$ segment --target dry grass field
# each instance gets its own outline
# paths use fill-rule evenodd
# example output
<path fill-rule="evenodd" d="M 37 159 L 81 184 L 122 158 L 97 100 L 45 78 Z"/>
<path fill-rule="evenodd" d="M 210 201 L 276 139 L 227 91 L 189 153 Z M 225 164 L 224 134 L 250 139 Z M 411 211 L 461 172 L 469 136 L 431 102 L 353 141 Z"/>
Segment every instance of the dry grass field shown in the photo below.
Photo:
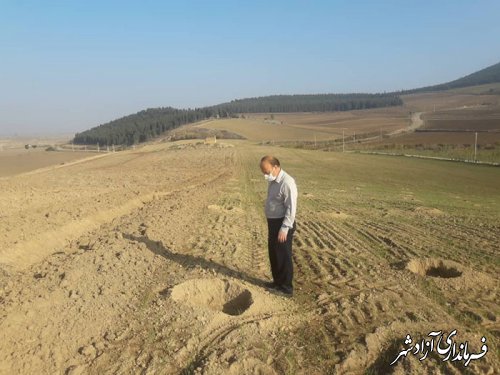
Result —
<path fill-rule="evenodd" d="M 474 145 L 475 139 L 475 132 L 438 132 L 416 132 L 389 139 L 385 139 L 383 143 L 372 143 L 375 145 L 389 143 L 397 145 L 415 145 L 420 144 L 424 145 L 441 144 L 462 145 L 466 144 L 470 147 Z M 495 143 L 495 142 L 500 143 L 500 133 L 485 133 L 479 132 L 477 141 L 480 147 Z"/>
<path fill-rule="evenodd" d="M 448 90 L 448 92 L 458 94 L 466 94 L 485 95 L 500 94 L 500 83 L 496 82 L 498 83 L 493 83 L 466 87 Z"/>
<path fill-rule="evenodd" d="M 444 109 L 423 113 L 422 118 L 424 124 L 415 132 L 408 132 L 393 136 L 375 139 L 368 144 L 359 145 L 350 145 L 350 149 L 389 150 L 397 152 L 403 150 L 407 153 L 420 155 L 448 157 L 458 159 L 474 160 L 475 131 L 478 131 L 477 143 L 478 149 L 476 153 L 477 160 L 489 162 L 500 162 L 500 105 L 484 105 L 468 106 L 457 108 Z"/>
<path fill-rule="evenodd" d="M 347 150 L 378 151 L 450 158 L 461 160 L 476 160 L 496 163 L 500 162 L 500 102 L 498 94 L 500 84 L 492 84 L 440 92 L 403 95 L 404 105 L 399 107 L 341 112 L 319 113 L 298 113 L 246 114 L 245 118 L 217 120 L 194 126 L 198 128 L 226 130 L 243 136 L 249 140 L 295 147 L 329 150 L 343 150 L 341 142 L 344 135 Z M 473 131 L 479 131 L 477 142 L 478 150 L 474 151 L 475 136 Z M 433 130 L 433 132 L 414 132 L 417 130 Z"/>
<path fill-rule="evenodd" d="M 500 106 L 483 106 L 479 107 L 433 112 L 424 115 L 425 125 L 422 129 L 432 129 L 430 130 L 441 129 L 467 130 L 478 131 L 491 131 L 495 130 L 500 132 Z"/>
<path fill-rule="evenodd" d="M 0 138 L 0 178 L 27 172 L 43 168 L 52 168 L 96 155 L 86 152 L 65 152 L 61 151 L 53 152 L 45 151 L 49 145 L 57 145 L 66 143 L 69 137 L 63 136 L 58 137 L 26 137 Z M 36 148 L 25 149 L 26 144 L 36 145 Z"/>
<path fill-rule="evenodd" d="M 382 131 L 386 133 L 391 132 L 407 127 L 410 123 L 410 113 L 406 108 L 402 107 L 369 110 L 341 112 L 313 113 L 295 113 L 273 114 L 271 119 L 271 114 L 246 114 L 244 119 L 227 119 L 215 120 L 199 126 L 210 129 L 224 129 L 239 134 L 252 141 L 313 141 L 332 140 L 342 138 L 343 130 L 345 135 L 362 134 Z"/>
<path fill-rule="evenodd" d="M 468 88 L 468 90 L 453 90 L 431 93 L 424 93 L 405 95 L 402 96 L 404 106 L 411 110 L 425 112 L 430 112 L 437 110 L 456 109 L 466 107 L 476 107 L 488 105 L 500 105 L 499 95 L 495 94 L 488 94 L 478 93 L 472 88 Z"/>
<path fill-rule="evenodd" d="M 195 127 L 210 129 L 226 130 L 240 135 L 251 141 L 269 142 L 328 141 L 339 139 L 343 136 L 357 139 L 398 133 L 398 143 L 407 144 L 414 141 L 400 137 L 407 130 L 412 130 L 412 114 L 418 112 L 422 113 L 422 119 L 429 123 L 430 127 L 456 127 L 460 129 L 472 126 L 477 130 L 492 129 L 499 129 L 500 100 L 495 91 L 499 85 L 484 85 L 471 88 L 434 93 L 403 95 L 404 106 L 342 112 L 308 113 L 246 114 L 244 119 L 221 119 L 203 123 Z M 494 143 L 499 139 L 497 134 L 489 135 L 489 143 Z M 430 137 L 424 135 L 417 143 L 426 143 Z M 457 144 L 457 136 L 453 135 L 448 144 Z M 439 141 L 434 143 L 441 143 L 443 137 L 438 135 Z M 412 131 L 410 137 L 416 137 Z"/>
<path fill-rule="evenodd" d="M 31 171 L 36 169 L 58 165 L 63 165 L 81 159 L 90 157 L 92 154 L 85 152 L 72 152 L 68 151 L 60 152 L 52 152 L 46 151 L 42 148 L 32 149 L 26 150 L 23 146 L 23 148 L 12 149 L 0 151 L 0 178 L 2 177 L 14 175 Z"/>
<path fill-rule="evenodd" d="M 500 367 L 498 348 L 500 337 L 499 315 L 500 169 L 435 161 L 283 148 L 234 140 L 207 145 L 195 141 L 153 144 L 74 164 L 0 179 L 0 374 L 62 373 L 67 374 L 364 374 L 494 374 Z M 269 152 L 280 158 L 284 169 L 297 179 L 299 194 L 296 235 L 294 241 L 295 298 L 289 299 L 270 293 L 262 284 L 270 278 L 266 244 L 267 236 L 263 207 L 267 186 L 257 164 L 261 156 Z M 488 354 L 464 367 L 464 361 L 444 361 L 435 354 L 424 360 L 412 354 L 389 366 L 404 345 L 406 334 L 417 340 L 436 330 L 448 332 L 457 329 L 456 343 L 468 341 L 470 353 L 481 353 L 481 336 L 485 336 Z"/>
<path fill-rule="evenodd" d="M 338 138 L 338 132 L 334 129 L 327 129 L 323 131 L 311 132 L 310 130 L 279 123 L 267 121 L 262 118 L 249 116 L 249 118 L 227 119 L 213 120 L 202 125 L 203 128 L 222 130 L 227 130 L 239 134 L 245 138 L 252 141 L 267 141 L 290 140 L 314 140 L 315 137 L 322 140 Z"/>

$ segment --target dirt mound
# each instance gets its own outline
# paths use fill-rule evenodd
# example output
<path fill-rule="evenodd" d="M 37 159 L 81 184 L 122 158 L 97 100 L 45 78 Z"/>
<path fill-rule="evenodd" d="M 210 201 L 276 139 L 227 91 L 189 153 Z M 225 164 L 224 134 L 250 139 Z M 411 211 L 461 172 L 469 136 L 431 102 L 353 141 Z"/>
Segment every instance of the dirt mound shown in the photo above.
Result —
<path fill-rule="evenodd" d="M 407 266 L 408 270 L 414 273 L 418 274 L 422 276 L 427 276 L 445 278 L 453 278 L 460 277 L 463 272 L 458 265 L 453 262 L 443 260 L 439 259 L 434 259 L 431 258 L 427 259 L 414 259 L 409 262 Z"/>
<path fill-rule="evenodd" d="M 350 216 L 349 215 L 343 212 L 339 211 L 334 211 L 329 213 L 332 218 L 342 219 L 346 219 Z"/>
<path fill-rule="evenodd" d="M 231 213 L 229 212 L 238 213 L 243 213 L 243 211 L 241 208 L 233 206 L 224 207 L 219 205 L 211 204 L 212 205 L 208 205 L 207 208 L 212 211 L 219 212 L 226 212 Z"/>
<path fill-rule="evenodd" d="M 417 214 L 418 214 L 435 217 L 443 216 L 445 214 L 443 211 L 436 208 L 428 207 L 424 207 L 423 206 L 415 208 L 414 212 Z"/>
<path fill-rule="evenodd" d="M 252 293 L 247 289 L 235 282 L 229 282 L 228 280 L 212 279 L 192 279 L 175 286 L 172 290 L 171 295 L 172 299 L 193 306 L 207 308 L 214 311 L 220 311 L 229 315 L 242 315 L 253 303 Z"/>
<path fill-rule="evenodd" d="M 228 375 L 252 374 L 273 375 L 277 374 L 272 367 L 255 358 L 245 358 L 241 361 L 232 363 L 228 371 Z"/>

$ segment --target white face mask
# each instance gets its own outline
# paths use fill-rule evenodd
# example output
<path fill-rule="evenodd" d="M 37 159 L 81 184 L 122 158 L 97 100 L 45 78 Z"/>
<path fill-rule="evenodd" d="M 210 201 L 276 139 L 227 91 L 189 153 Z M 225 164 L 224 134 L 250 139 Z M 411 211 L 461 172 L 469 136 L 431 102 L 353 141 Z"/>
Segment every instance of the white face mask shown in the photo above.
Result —
<path fill-rule="evenodd" d="M 265 180 L 271 182 L 275 180 L 277 176 L 273 176 L 272 173 L 268 173 L 270 174 L 265 174 L 264 176 Z"/>
<path fill-rule="evenodd" d="M 264 177 L 267 181 L 271 182 L 275 180 L 276 178 L 276 176 L 274 176 L 271 174 L 265 174 Z"/>

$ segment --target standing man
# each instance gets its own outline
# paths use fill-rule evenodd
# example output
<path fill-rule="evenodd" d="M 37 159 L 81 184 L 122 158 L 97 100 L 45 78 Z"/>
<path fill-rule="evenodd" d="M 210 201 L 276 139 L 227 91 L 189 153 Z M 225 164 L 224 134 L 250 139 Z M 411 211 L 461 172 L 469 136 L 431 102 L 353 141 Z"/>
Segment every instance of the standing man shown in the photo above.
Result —
<path fill-rule="evenodd" d="M 295 218 L 297 203 L 297 187 L 294 179 L 281 168 L 279 160 L 273 156 L 267 155 L 262 158 L 260 164 L 261 171 L 268 182 L 268 193 L 265 208 L 265 212 L 268 224 L 268 249 L 273 281 L 266 283 L 267 287 L 271 288 L 291 297 L 293 294 L 293 287 L 292 282 L 293 276 L 292 245 L 293 235 L 296 229 Z"/>

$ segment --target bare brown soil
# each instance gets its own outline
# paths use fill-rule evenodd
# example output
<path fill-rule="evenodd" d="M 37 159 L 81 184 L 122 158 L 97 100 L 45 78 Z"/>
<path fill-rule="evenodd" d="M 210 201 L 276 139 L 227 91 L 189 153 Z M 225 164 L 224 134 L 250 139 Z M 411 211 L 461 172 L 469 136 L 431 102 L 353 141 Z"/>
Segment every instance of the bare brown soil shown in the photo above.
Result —
<path fill-rule="evenodd" d="M 495 106 L 500 104 L 499 95 L 475 94 L 450 91 L 443 91 L 445 92 L 427 93 L 404 95 L 402 96 L 405 106 L 412 110 L 426 112 L 432 112 L 436 110 L 444 110 L 461 108 L 466 107 Z"/>
<path fill-rule="evenodd" d="M 481 108 L 470 108 L 433 112 L 424 115 L 425 125 L 424 129 L 439 129 L 483 131 L 495 131 L 500 132 L 500 107 L 494 106 L 485 106 Z"/>
<path fill-rule="evenodd" d="M 230 119 L 210 121 L 198 126 L 209 129 L 225 130 L 241 135 L 249 140 L 272 143 L 315 142 L 326 142 L 345 138 L 349 142 L 373 142 L 375 146 L 382 146 L 394 143 L 407 145 L 430 144 L 438 144 L 461 145 L 470 143 L 470 135 L 458 133 L 417 134 L 413 132 L 416 128 L 415 113 L 422 113 L 421 117 L 425 124 L 421 129 L 496 130 L 500 129 L 500 97 L 494 93 L 489 94 L 489 86 L 483 88 L 480 86 L 467 90 L 449 91 L 445 92 L 403 95 L 404 106 L 343 112 L 303 113 L 246 114 L 244 119 Z M 499 141 L 499 133 L 480 135 L 479 145 L 492 144 Z"/>
<path fill-rule="evenodd" d="M 206 145 L 187 142 L 155 144 L 91 160 L 0 180 L 0 373 L 131 374 L 258 374 L 463 373 L 463 362 L 442 362 L 438 356 L 421 361 L 413 355 L 393 366 L 388 365 L 402 347 L 406 333 L 420 339 L 433 330 L 458 330 L 458 341 L 469 340 L 470 352 L 480 352 L 480 339 L 485 334 L 490 350 L 485 357 L 468 365 L 471 373 L 490 374 L 498 370 L 499 263 L 500 233 L 498 188 L 500 181 L 498 169 L 425 161 L 258 146 L 242 140 Z M 272 293 L 262 286 L 270 277 L 266 246 L 267 235 L 263 207 L 267 187 L 257 164 L 261 155 L 275 153 L 299 184 L 299 204 L 294 244 L 295 294 L 291 300 Z"/>
<path fill-rule="evenodd" d="M 348 147 L 352 149 L 372 149 L 383 150 L 387 149 L 396 150 L 403 148 L 414 148 L 414 154 L 421 147 L 430 147 L 437 152 L 443 152 L 442 157 L 451 157 L 449 149 L 458 149 L 467 148 L 471 149 L 475 143 L 475 136 L 474 132 L 478 131 L 477 146 L 481 149 L 495 150 L 500 143 L 500 108 L 498 104 L 498 95 L 484 95 L 447 92 L 445 93 L 417 94 L 405 96 L 405 107 L 428 111 L 421 115 L 424 124 L 412 130 L 403 128 L 381 137 L 373 137 L 363 144 L 353 144 Z M 487 159 L 496 160 L 495 151 L 488 151 Z"/>
<path fill-rule="evenodd" d="M 23 148 L 8 149 L 0 150 L 0 177 L 15 175 L 16 174 L 28 172 L 40 168 L 65 164 L 76 160 L 90 157 L 96 154 L 81 152 L 72 152 L 68 151 L 62 152 L 52 152 L 46 151 L 42 148 L 32 149 L 26 150 L 23 146 Z"/>
<path fill-rule="evenodd" d="M 371 143 L 374 146 L 383 147 L 384 144 L 392 145 L 455 145 L 459 146 L 468 145 L 469 147 L 475 143 L 475 132 L 442 132 L 436 131 L 434 132 L 417 132 L 399 135 L 395 137 L 387 138 L 381 140 L 377 140 Z M 479 146 L 483 146 L 500 143 L 500 133 L 481 133 L 478 133 L 477 141 Z"/>

